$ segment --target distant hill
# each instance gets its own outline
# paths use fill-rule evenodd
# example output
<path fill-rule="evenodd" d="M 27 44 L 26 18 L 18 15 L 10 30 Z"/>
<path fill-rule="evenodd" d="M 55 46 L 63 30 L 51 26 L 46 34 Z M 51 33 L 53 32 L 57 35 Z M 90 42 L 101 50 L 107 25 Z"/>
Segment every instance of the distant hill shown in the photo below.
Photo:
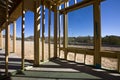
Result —
<path fill-rule="evenodd" d="M 21 40 L 21 38 L 20 37 L 16 37 L 16 40 Z M 12 37 L 14 36 L 10 35 L 11 40 L 14 38 Z M 5 35 L 3 35 L 3 38 L 5 38 Z"/>
<path fill-rule="evenodd" d="M 25 37 L 25 41 L 33 41 L 34 40 L 34 36 L 27 36 L 29 37 Z M 21 40 L 21 37 L 16 37 L 16 40 Z M 12 37 L 14 36 L 10 35 L 11 40 L 14 38 Z M 5 35 L 3 35 L 3 38 L 5 38 Z"/>
<path fill-rule="evenodd" d="M 103 44 L 112 45 L 120 45 L 120 36 L 110 35 L 111 36 L 106 36 L 102 38 L 102 42 Z"/>
<path fill-rule="evenodd" d="M 81 37 L 79 36 L 77 37 L 68 37 L 68 44 L 71 45 L 80 45 L 82 44 L 85 45 L 83 44 L 88 45 L 93 45 L 93 43 L 94 37 L 89 36 L 85 36 Z M 107 46 L 120 46 L 120 36 L 113 35 L 109 35 L 109 36 L 102 37 L 102 45 Z"/>
<path fill-rule="evenodd" d="M 85 44 L 89 45 L 93 45 L 93 43 L 94 37 L 90 36 L 79 36 L 77 37 L 68 37 L 68 44 L 71 45 L 78 45 L 82 44 L 85 45 L 83 44 L 87 45 Z M 113 35 L 109 35 L 109 36 L 102 37 L 102 45 L 110 45 L 108 46 L 112 45 L 116 46 L 120 46 L 120 36 Z M 27 36 L 29 37 L 25 37 L 25 41 L 34 41 L 34 36 Z M 51 43 L 54 43 L 54 37 L 51 37 L 50 41 L 51 39 Z M 45 42 L 48 43 L 48 37 L 45 37 Z M 16 37 L 17 40 L 21 40 L 21 37 Z M 63 42 L 63 37 L 60 38 L 61 42 L 62 44 Z M 13 37 L 14 36 L 10 35 L 11 39 L 13 39 Z M 5 38 L 5 35 L 2 36 Z"/>
<path fill-rule="evenodd" d="M 24 39 L 27 41 L 34 41 L 34 36 L 29 36 Z"/>

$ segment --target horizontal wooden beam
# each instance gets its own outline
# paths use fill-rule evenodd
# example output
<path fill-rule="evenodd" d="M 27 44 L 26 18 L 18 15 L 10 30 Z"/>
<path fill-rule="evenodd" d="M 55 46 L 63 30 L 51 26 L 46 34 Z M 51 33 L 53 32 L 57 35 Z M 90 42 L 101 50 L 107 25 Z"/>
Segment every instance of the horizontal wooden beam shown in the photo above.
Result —
<path fill-rule="evenodd" d="M 80 54 L 93 55 L 94 57 L 94 49 L 90 49 L 82 48 L 73 47 L 69 47 L 65 50 L 67 50 L 67 52 L 71 52 Z M 120 51 L 110 51 L 104 50 L 106 51 L 101 51 L 99 52 L 101 57 L 114 58 L 116 58 L 117 59 L 119 55 L 120 57 Z M 64 48 L 60 47 L 62 48 L 59 49 L 64 51 Z"/>
<path fill-rule="evenodd" d="M 65 3 L 66 2 L 70 1 L 68 0 L 57 0 L 55 1 L 51 0 L 46 0 L 44 1 L 48 1 L 53 5 L 57 5 L 58 6 Z"/>
<path fill-rule="evenodd" d="M 119 54 L 120 56 L 119 52 L 120 53 L 119 51 L 101 51 L 100 54 L 101 57 L 105 57 L 112 58 L 116 58 L 116 60 Z"/>
<path fill-rule="evenodd" d="M 83 0 L 82 2 L 78 2 L 78 3 L 73 5 L 66 8 L 61 9 L 60 12 L 61 14 L 70 12 L 84 7 L 92 5 L 96 0 Z M 99 0 L 100 2 L 105 0 Z"/>
<path fill-rule="evenodd" d="M 71 52 L 80 53 L 85 53 L 85 49 L 83 48 L 78 48 L 68 47 L 67 50 L 67 52 Z"/>
<path fill-rule="evenodd" d="M 94 55 L 94 49 L 86 49 L 86 54 L 89 55 Z"/>
<path fill-rule="evenodd" d="M 50 2 L 52 1 L 47 0 L 45 0 L 41 2 L 41 5 L 45 5 L 46 8 L 49 9 L 54 12 L 54 4 Z M 52 7 L 51 8 L 51 6 L 52 6 Z"/>
<path fill-rule="evenodd" d="M 57 2 L 57 6 L 61 5 L 69 1 L 70 0 L 62 0 L 61 2 L 61 0 Z"/>

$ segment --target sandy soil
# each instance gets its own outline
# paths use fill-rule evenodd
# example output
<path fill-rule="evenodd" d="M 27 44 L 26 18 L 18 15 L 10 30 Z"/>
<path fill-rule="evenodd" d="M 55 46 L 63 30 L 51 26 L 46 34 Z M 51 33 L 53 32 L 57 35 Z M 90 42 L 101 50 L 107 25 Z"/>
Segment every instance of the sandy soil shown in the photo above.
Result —
<path fill-rule="evenodd" d="M 33 60 L 34 58 L 34 42 L 32 41 L 25 41 L 25 59 L 28 59 Z M 117 59 L 103 58 L 102 59 L 102 67 L 106 68 L 107 69 L 116 70 L 117 68 Z M 93 56 L 87 55 L 84 62 L 84 55 L 80 54 L 77 54 L 75 61 L 81 63 L 85 63 L 91 65 L 93 64 Z M 21 56 L 21 42 L 22 41 L 18 40 L 16 42 L 16 54 L 19 56 Z M 48 44 L 46 43 L 44 44 L 45 46 L 44 50 L 45 54 L 44 59 L 47 60 L 48 60 Z M 69 53 L 68 56 L 68 60 L 70 60 L 74 61 L 74 54 L 73 53 Z M 120 50 L 120 48 L 106 47 L 105 47 L 101 49 L 110 50 Z M 53 57 L 53 52 L 54 54 L 53 48 L 54 50 L 54 46 L 55 45 L 51 44 L 51 57 Z M 13 42 L 11 39 L 10 46 L 10 50 L 12 53 L 13 49 L 13 45 L 12 47 Z M 42 55 L 42 53 L 41 55 L 42 51 L 42 47 L 40 46 L 40 60 Z M 60 58 L 63 58 L 64 56 L 63 51 L 61 51 Z M 88 46 L 80 46 L 83 47 L 87 47 L 88 49 Z M 4 39 L 3 41 L 4 46 L 5 48 Z M 42 43 L 40 43 L 41 46 Z"/>

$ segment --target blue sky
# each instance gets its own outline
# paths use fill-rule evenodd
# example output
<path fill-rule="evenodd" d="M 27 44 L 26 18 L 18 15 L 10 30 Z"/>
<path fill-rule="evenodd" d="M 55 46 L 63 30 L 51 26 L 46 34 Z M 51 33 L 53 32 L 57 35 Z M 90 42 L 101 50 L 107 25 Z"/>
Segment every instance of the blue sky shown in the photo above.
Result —
<path fill-rule="evenodd" d="M 101 9 L 102 9 L 101 16 L 101 20 L 102 26 L 101 24 L 102 28 L 102 34 L 103 36 L 108 35 L 119 35 L 120 37 L 120 0 L 106 0 L 106 1 L 102 3 Z"/>
<path fill-rule="evenodd" d="M 107 0 L 101 3 L 101 26 L 102 36 L 111 35 L 119 35 L 120 37 L 120 30 L 119 32 L 120 28 L 120 3 L 119 5 L 120 1 L 120 0 Z M 93 37 L 93 6 L 90 6 L 83 8 L 69 13 L 69 20 L 68 18 L 69 22 L 68 20 L 69 27 L 68 30 L 69 36 L 83 36 L 92 35 Z"/>
<path fill-rule="evenodd" d="M 87 7 L 73 11 L 74 12 L 69 12 L 68 15 L 68 36 L 86 36 L 90 35 L 93 36 L 93 6 L 89 6 Z M 111 35 L 116 35 L 120 36 L 120 30 L 119 32 L 120 28 L 120 0 L 107 0 L 101 3 L 101 24 L 102 32 L 102 36 Z M 34 34 L 34 13 L 30 11 L 28 11 L 27 13 L 26 11 L 25 18 L 25 36 L 35 35 Z M 21 37 L 21 17 L 19 17 L 16 22 L 17 22 L 17 36 L 20 37 Z M 48 9 L 46 9 L 46 13 L 45 18 L 46 16 L 45 32 L 45 36 L 47 36 L 48 32 Z M 52 23 L 51 36 L 53 36 L 53 28 L 54 22 L 53 24 L 54 19 L 53 12 L 52 15 Z M 70 5 L 72 5 L 73 4 L 72 0 L 71 0 Z M 12 31 L 13 27 L 11 27 L 11 33 L 12 35 Z M 13 26 L 12 23 L 11 26 Z M 81 0 L 77 0 L 79 1 Z"/>

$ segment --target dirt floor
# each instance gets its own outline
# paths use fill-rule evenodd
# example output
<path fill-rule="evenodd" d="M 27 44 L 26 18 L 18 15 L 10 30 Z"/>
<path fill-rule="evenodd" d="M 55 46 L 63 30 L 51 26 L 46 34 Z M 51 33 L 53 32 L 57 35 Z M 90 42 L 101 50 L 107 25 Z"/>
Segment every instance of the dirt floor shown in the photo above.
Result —
<path fill-rule="evenodd" d="M 34 58 L 34 42 L 32 41 L 25 41 L 25 59 L 33 60 Z M 107 69 L 116 70 L 117 68 L 117 59 L 104 58 L 103 56 L 102 61 L 102 67 Z M 75 61 L 80 63 L 84 63 L 90 65 L 94 64 L 93 63 L 93 56 L 87 55 L 85 61 L 84 60 L 84 55 L 80 54 L 77 54 L 76 60 Z M 18 40 L 16 42 L 16 54 L 19 56 L 21 56 L 21 42 L 22 41 Z M 48 60 L 48 44 L 46 43 L 43 45 L 45 46 L 44 50 L 45 56 L 44 57 L 45 61 Z M 102 49 L 109 50 L 120 50 L 120 48 L 106 47 L 102 47 Z M 70 60 L 74 61 L 74 54 L 73 53 L 69 53 L 68 56 L 68 60 Z M 54 46 L 55 45 L 51 44 L 51 57 L 53 57 L 53 52 L 54 54 L 53 48 L 54 50 Z M 42 46 L 41 48 L 42 43 L 40 41 L 40 60 L 42 56 L 42 53 L 41 55 L 42 52 Z M 11 52 L 13 52 L 13 42 L 11 39 L 10 48 Z M 63 52 L 61 50 L 60 54 L 61 52 L 60 58 L 63 58 L 64 56 Z M 3 41 L 4 46 L 5 48 L 4 39 Z M 87 46 L 80 46 L 83 47 L 89 47 Z"/>

